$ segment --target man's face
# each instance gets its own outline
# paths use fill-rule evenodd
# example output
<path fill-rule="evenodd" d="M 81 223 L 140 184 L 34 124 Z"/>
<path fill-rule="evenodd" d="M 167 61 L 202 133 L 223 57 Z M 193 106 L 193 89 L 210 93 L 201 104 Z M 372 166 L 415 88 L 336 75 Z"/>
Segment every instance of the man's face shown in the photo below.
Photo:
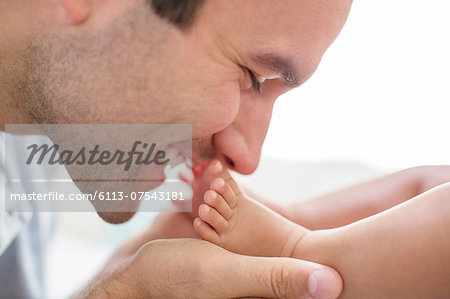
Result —
<path fill-rule="evenodd" d="M 42 123 L 155 123 L 193 124 L 193 162 L 215 157 L 237 172 L 248 174 L 256 169 L 276 98 L 285 92 L 305 82 L 315 71 L 324 52 L 336 37 L 346 20 L 352 0 L 289 0 L 283 1 L 261 0 L 206 0 L 189 30 L 183 31 L 154 15 L 147 1 L 95 1 L 89 8 L 89 17 L 80 24 L 67 24 L 62 9 L 48 9 L 43 25 L 25 56 L 21 88 L 18 93 L 24 111 L 35 121 Z"/>
<path fill-rule="evenodd" d="M 315 71 L 324 52 L 335 38 L 345 22 L 351 4 L 351 0 L 287 0 L 282 2 L 267 0 L 230 0 L 224 1 L 206 0 L 189 31 L 183 32 L 155 16 L 147 3 L 124 1 L 107 2 L 91 7 L 90 17 L 78 26 L 67 26 L 56 16 L 48 28 L 32 49 L 28 65 L 29 90 L 23 108 L 39 122 L 68 123 L 170 123 L 193 124 L 194 160 L 216 157 L 234 170 L 246 174 L 253 172 L 258 164 L 262 144 L 270 121 L 273 104 L 278 96 L 306 81 Z M 252 81 L 262 81 L 259 92 L 252 87 Z"/>

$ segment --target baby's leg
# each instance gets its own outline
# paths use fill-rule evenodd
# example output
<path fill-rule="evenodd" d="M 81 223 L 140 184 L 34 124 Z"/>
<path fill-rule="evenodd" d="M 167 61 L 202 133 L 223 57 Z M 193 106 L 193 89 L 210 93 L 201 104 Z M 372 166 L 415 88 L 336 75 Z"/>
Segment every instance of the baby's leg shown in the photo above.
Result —
<path fill-rule="evenodd" d="M 337 229 L 312 232 L 306 236 L 294 251 L 294 257 L 317 262 L 331 266 L 340 272 L 344 281 L 344 291 L 341 298 L 450 298 L 450 184 L 444 184 L 384 212 L 346 226 Z"/>
<path fill-rule="evenodd" d="M 216 185 L 218 180 L 212 182 L 212 190 L 205 194 L 205 204 L 199 208 L 200 219 L 195 219 L 194 228 L 202 238 L 236 253 L 273 256 L 290 256 L 331 266 L 340 272 L 344 281 L 343 298 L 450 298 L 450 184 L 445 184 L 420 195 L 387 211 L 340 228 L 330 230 L 310 231 L 287 220 L 241 194 L 239 188 L 226 171 L 221 170 L 214 173 L 212 164 L 208 171 L 210 175 L 225 178 L 225 187 Z M 210 197 L 211 193 L 216 193 L 217 197 Z"/>

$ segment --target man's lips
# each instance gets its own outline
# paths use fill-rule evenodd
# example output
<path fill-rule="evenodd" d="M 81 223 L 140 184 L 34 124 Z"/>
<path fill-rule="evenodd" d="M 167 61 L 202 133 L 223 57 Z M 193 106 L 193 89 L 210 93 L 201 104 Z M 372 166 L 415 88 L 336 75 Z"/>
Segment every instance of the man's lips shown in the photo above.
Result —
<path fill-rule="evenodd" d="M 174 144 L 170 144 L 165 148 L 166 156 L 166 157 L 170 159 L 169 166 L 174 167 L 180 164 L 184 163 L 188 168 L 192 167 L 193 162 L 191 158 L 188 154 L 187 154 L 181 149 Z"/>
<path fill-rule="evenodd" d="M 175 143 L 170 145 L 166 148 L 171 151 L 172 155 L 171 155 L 176 165 L 183 163 L 189 168 L 196 174 L 202 173 L 207 164 L 213 159 L 209 158 L 201 157 L 193 148 L 189 149 L 185 148 L 183 143 Z"/>
<path fill-rule="evenodd" d="M 201 165 L 204 160 L 205 162 L 205 159 L 201 159 L 200 157 L 196 156 L 193 154 L 192 156 L 193 166 L 197 166 Z"/>
<path fill-rule="evenodd" d="M 211 161 L 212 160 L 204 160 L 199 164 L 197 164 L 192 167 L 192 171 L 195 177 L 201 176 L 202 175 L 204 170 Z"/>

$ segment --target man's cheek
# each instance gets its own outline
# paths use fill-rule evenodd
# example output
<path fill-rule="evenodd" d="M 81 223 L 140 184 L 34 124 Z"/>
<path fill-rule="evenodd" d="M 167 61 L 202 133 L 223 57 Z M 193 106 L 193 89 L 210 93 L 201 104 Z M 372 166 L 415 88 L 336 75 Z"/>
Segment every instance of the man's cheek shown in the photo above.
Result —
<path fill-rule="evenodd" d="M 235 119 L 238 114 L 240 106 L 240 91 L 237 83 L 233 82 L 225 84 L 215 91 L 215 93 L 210 95 L 211 99 L 208 105 L 201 114 L 197 122 L 199 127 L 211 134 L 213 134 L 222 130 L 229 126 Z"/>

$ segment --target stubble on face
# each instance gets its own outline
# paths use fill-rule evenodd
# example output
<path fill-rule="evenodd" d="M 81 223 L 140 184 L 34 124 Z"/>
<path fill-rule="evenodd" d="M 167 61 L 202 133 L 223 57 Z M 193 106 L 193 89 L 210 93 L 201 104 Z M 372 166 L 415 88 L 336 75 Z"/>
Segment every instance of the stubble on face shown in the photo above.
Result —
<path fill-rule="evenodd" d="M 10 94 L 12 101 L 18 105 L 30 123 L 162 123 L 155 114 L 153 119 L 142 117 L 138 119 L 137 115 L 150 106 L 156 109 L 163 107 L 164 103 L 154 101 L 151 96 L 156 87 L 148 77 L 153 55 L 157 56 L 162 34 L 153 28 L 151 10 L 147 7 L 132 7 L 126 9 L 115 17 L 99 19 L 105 23 L 71 28 L 62 26 L 55 28 L 43 25 L 30 40 L 23 52 L 10 69 Z"/>

